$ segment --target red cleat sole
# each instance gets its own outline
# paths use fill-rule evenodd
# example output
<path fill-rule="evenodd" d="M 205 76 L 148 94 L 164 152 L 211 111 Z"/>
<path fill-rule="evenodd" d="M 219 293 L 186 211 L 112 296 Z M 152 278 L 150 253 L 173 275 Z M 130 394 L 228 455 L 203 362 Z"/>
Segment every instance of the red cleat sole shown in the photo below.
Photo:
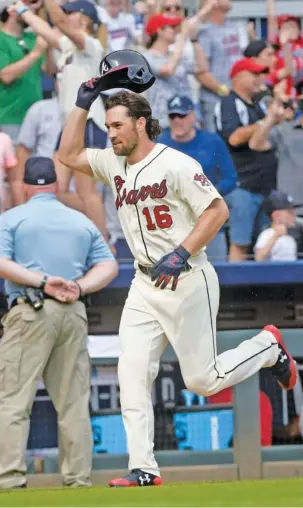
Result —
<path fill-rule="evenodd" d="M 289 381 L 288 386 L 284 386 L 281 382 L 278 381 L 278 382 L 282 389 L 287 390 L 287 391 L 293 389 L 296 384 L 297 380 L 297 371 L 295 362 L 291 355 L 286 348 L 284 343 L 282 334 L 278 328 L 273 325 L 268 325 L 263 328 L 263 329 L 270 332 L 274 336 L 277 341 L 283 348 L 290 361 L 290 371 L 291 373 Z"/>
<path fill-rule="evenodd" d="M 137 481 L 130 482 L 130 481 L 123 478 L 118 478 L 120 479 L 115 479 L 109 482 L 109 487 L 118 488 L 138 487 L 142 486 L 138 485 Z M 150 486 L 148 487 L 156 486 L 158 487 L 163 485 L 163 481 L 160 477 L 156 477 L 151 485 L 143 485 L 146 486 Z"/>

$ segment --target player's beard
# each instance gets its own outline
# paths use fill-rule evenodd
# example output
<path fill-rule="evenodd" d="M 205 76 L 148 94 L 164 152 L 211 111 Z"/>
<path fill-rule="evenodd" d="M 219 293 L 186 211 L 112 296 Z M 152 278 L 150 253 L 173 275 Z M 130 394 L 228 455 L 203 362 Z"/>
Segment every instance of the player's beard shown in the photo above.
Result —
<path fill-rule="evenodd" d="M 133 138 L 131 140 L 126 146 L 122 143 L 115 146 L 113 144 L 113 149 L 115 154 L 121 156 L 125 156 L 127 157 L 131 155 L 133 151 L 137 148 L 139 141 L 138 136 L 135 134 Z"/>

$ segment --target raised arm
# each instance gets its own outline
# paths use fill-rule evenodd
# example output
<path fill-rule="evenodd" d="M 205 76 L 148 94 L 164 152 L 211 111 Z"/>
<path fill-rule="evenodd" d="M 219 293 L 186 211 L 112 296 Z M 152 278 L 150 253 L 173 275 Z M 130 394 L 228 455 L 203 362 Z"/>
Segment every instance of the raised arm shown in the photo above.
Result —
<path fill-rule="evenodd" d="M 68 118 L 63 131 L 59 148 L 58 155 L 59 161 L 66 166 L 74 171 L 78 171 L 89 176 L 93 176 L 93 173 L 89 164 L 84 146 L 84 137 L 85 129 L 88 113 L 89 112 L 76 106 L 72 111 Z"/>
<path fill-rule="evenodd" d="M 20 0 L 13 4 L 8 8 L 16 12 L 22 17 L 23 21 L 31 27 L 33 31 L 45 39 L 50 46 L 55 48 L 60 49 L 59 43 L 60 35 L 43 19 L 38 16 L 31 10 Z"/>
<path fill-rule="evenodd" d="M 68 22 L 68 16 L 62 9 L 59 5 L 56 0 L 44 0 L 44 5 L 48 13 L 53 24 L 64 34 L 76 45 L 78 49 L 83 50 L 85 46 L 85 32 L 72 27 Z"/>
<path fill-rule="evenodd" d="M 59 161 L 66 166 L 74 171 L 78 171 L 89 176 L 93 176 L 93 172 L 88 161 L 85 148 L 84 147 L 84 140 L 85 128 L 89 109 L 93 102 L 99 95 L 102 89 L 101 78 L 94 78 L 88 82 L 82 84 L 79 89 L 75 108 L 72 111 L 67 120 L 62 135 L 58 155 Z"/>
<path fill-rule="evenodd" d="M 190 17 L 190 22 L 202 23 L 205 22 L 210 13 L 218 6 L 218 0 L 206 0 L 203 4 L 202 8 L 191 18 Z"/>
<path fill-rule="evenodd" d="M 161 68 L 159 74 L 163 77 L 171 76 L 175 74 L 176 70 L 181 58 L 187 38 L 191 28 L 190 27 L 188 21 L 184 21 L 181 28 L 181 32 L 172 53 L 169 57 L 167 62 Z"/>
<path fill-rule="evenodd" d="M 279 124 L 283 120 L 284 116 L 284 109 L 280 102 L 276 99 L 271 106 L 267 115 L 264 119 L 260 122 L 259 127 L 249 140 L 249 148 L 256 151 L 263 151 L 267 150 L 271 148 L 271 144 L 269 140 L 269 135 L 270 131 L 274 125 Z"/>
<path fill-rule="evenodd" d="M 23 58 L 16 62 L 11 64 L 5 65 L 5 62 L 8 56 L 0 52 L 0 63 L 1 67 L 0 74 L 0 80 L 3 84 L 8 85 L 12 83 L 25 73 L 41 56 L 45 52 L 47 48 L 47 43 L 40 37 L 38 37 L 35 46 L 31 52 Z"/>
<path fill-rule="evenodd" d="M 275 0 L 266 0 L 267 4 L 267 12 L 268 32 L 268 40 L 271 42 L 275 42 L 276 38 L 278 34 L 278 27 L 276 17 Z"/>

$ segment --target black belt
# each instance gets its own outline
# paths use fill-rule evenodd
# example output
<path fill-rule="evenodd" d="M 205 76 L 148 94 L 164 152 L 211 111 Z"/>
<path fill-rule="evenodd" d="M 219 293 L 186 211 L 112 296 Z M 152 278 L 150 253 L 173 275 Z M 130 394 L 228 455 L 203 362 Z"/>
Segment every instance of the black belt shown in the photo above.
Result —
<path fill-rule="evenodd" d="M 139 264 L 138 266 L 141 272 L 146 275 L 151 277 L 152 269 L 151 267 L 146 267 L 142 265 Z"/>
<path fill-rule="evenodd" d="M 20 302 L 19 304 L 18 299 L 23 297 L 17 297 L 17 298 L 13 300 L 13 301 L 10 305 L 9 310 L 18 305 L 22 303 L 27 303 L 25 302 Z M 64 304 L 64 302 L 60 302 L 55 298 L 49 295 L 45 294 L 43 296 L 44 300 L 50 299 Z M 79 301 L 85 304 L 86 302 L 85 297 L 80 296 L 82 297 L 75 301 Z"/>
<path fill-rule="evenodd" d="M 138 267 L 142 273 L 150 277 L 152 273 L 153 268 L 151 267 L 146 267 L 142 265 L 138 264 Z M 189 268 L 185 268 L 182 270 L 180 271 L 182 272 L 191 270 L 191 269 L 190 265 Z"/>

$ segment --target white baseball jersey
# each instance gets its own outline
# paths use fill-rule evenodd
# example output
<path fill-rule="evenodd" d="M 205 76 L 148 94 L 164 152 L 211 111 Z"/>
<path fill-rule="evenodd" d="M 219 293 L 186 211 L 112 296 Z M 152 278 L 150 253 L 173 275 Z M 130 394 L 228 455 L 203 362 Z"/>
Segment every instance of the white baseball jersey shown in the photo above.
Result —
<path fill-rule="evenodd" d="M 94 149 L 86 149 L 88 160 L 95 177 L 112 187 L 115 197 L 116 206 L 125 236 L 131 250 L 137 262 L 145 266 L 151 266 L 167 253 L 179 246 L 191 232 L 197 220 L 214 199 L 222 197 L 206 177 L 199 163 L 190 157 L 178 151 L 161 144 L 156 144 L 152 151 L 141 162 L 131 165 L 126 165 L 125 157 L 115 155 L 112 148 L 102 150 Z M 204 248 L 189 260 L 192 267 L 201 266 L 207 259 Z"/>
<path fill-rule="evenodd" d="M 196 256 L 191 256 L 190 264 L 194 269 L 181 276 L 177 290 L 172 292 L 169 286 L 164 290 L 156 288 L 151 278 L 140 270 L 136 270 L 122 314 L 119 331 L 120 341 L 119 365 L 118 369 L 122 415 L 126 431 L 129 454 L 129 469 L 140 469 L 144 472 L 158 476 L 160 472 L 153 451 L 154 425 L 152 398 L 152 384 L 158 373 L 161 356 L 169 340 L 177 355 L 185 384 L 189 390 L 204 396 L 211 395 L 245 379 L 263 367 L 270 367 L 276 363 L 279 352 L 275 338 L 269 331 L 263 331 L 252 339 L 245 341 L 237 348 L 217 356 L 215 330 L 219 299 L 219 285 L 215 270 L 207 261 L 206 255 L 203 248 Z M 221 197 L 205 176 L 200 165 L 193 159 L 182 153 L 158 143 L 145 159 L 134 165 L 125 166 L 125 158 L 116 156 L 112 148 L 103 150 L 87 149 L 87 156 L 95 177 L 112 187 L 124 234 L 137 261 L 144 266 L 150 266 L 182 243 L 192 230 L 197 220 L 214 199 Z"/>

